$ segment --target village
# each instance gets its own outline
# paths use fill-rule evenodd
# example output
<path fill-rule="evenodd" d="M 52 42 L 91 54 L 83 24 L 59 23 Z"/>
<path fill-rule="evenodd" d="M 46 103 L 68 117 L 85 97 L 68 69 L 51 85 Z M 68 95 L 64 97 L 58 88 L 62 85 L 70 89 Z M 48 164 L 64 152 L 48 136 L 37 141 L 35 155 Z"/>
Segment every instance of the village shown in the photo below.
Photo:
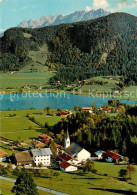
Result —
<path fill-rule="evenodd" d="M 94 160 L 110 162 L 127 164 L 129 162 L 125 161 L 124 157 L 116 153 L 110 151 L 104 152 L 106 151 L 96 151 L 93 156 L 88 151 L 77 144 L 73 142 L 71 143 L 69 135 L 69 133 L 67 130 L 67 135 L 64 141 L 64 146 L 63 146 L 56 144 L 57 150 L 57 155 L 56 159 L 57 163 L 57 167 L 66 172 L 77 171 L 80 166 L 84 164 L 89 160 L 94 161 Z M 7 157 L 7 152 L 2 149 L 0 149 L 0 161 L 3 162 L 11 162 L 15 164 L 17 166 L 22 166 L 27 168 L 34 167 L 40 167 L 38 168 L 45 167 L 54 167 L 52 152 L 50 148 L 48 147 L 45 148 L 44 145 L 45 143 L 49 145 L 52 141 L 53 143 L 53 139 L 52 137 L 47 135 L 48 134 L 39 134 L 38 139 L 33 141 L 32 144 L 32 149 L 25 151 L 13 153 L 13 155 L 9 157 Z"/>
<path fill-rule="evenodd" d="M 68 129 L 67 128 L 66 136 L 64 141 L 64 145 L 60 145 L 55 142 L 54 139 L 55 136 L 49 136 L 48 134 L 44 134 L 44 133 L 39 134 L 37 139 L 33 139 L 30 146 L 26 149 L 21 146 L 14 146 L 14 142 L 10 141 L 6 142 L 6 138 L 0 137 L 1 142 L 3 142 L 7 143 L 13 147 L 11 148 L 18 150 L 22 150 L 22 152 L 16 152 L 11 155 L 12 156 L 7 156 L 7 152 L 2 149 L 1 147 L 0 152 L 0 161 L 3 162 L 11 162 L 17 166 L 21 166 L 26 167 L 30 166 L 43 167 L 54 167 L 53 160 L 54 159 L 56 159 L 57 163 L 56 164 L 58 168 L 65 172 L 74 171 L 78 170 L 79 166 L 83 165 L 84 164 L 89 160 L 94 161 L 94 160 L 110 162 L 119 163 L 128 163 L 123 156 L 114 152 L 110 151 L 104 151 L 100 150 L 92 152 L 92 154 L 87 150 L 83 148 L 79 145 L 77 143 L 71 142 Z M 105 105 L 104 106 L 97 109 L 99 112 L 103 112 L 107 114 L 110 113 L 119 113 L 122 109 L 126 109 L 124 104 L 120 104 L 119 101 L 109 101 L 109 106 Z M 49 107 L 46 108 L 47 112 L 47 115 L 54 117 L 57 116 L 66 117 L 73 114 L 73 110 L 70 110 L 66 112 L 60 109 L 59 109 L 57 113 L 50 111 Z M 95 114 L 95 107 L 94 102 L 91 107 L 83 107 L 81 108 L 75 107 L 74 110 L 81 110 L 82 112 L 86 112 L 93 115 Z M 56 155 L 53 155 L 52 150 L 49 146 L 53 144 L 51 143 L 55 143 L 52 145 L 55 145 L 56 151 L 55 150 Z M 32 118 L 28 116 L 30 120 L 32 120 Z M 35 122 L 36 124 L 36 121 L 32 121 Z M 58 136 L 58 134 L 55 135 Z"/>
<path fill-rule="evenodd" d="M 8 143 L 3 137 L 0 137 L 1 142 L 4 142 L 9 144 L 13 147 L 12 148 L 16 150 L 11 156 L 7 156 L 7 152 L 2 149 L 1 147 L 0 152 L 0 161 L 4 163 L 4 162 L 8 162 L 14 164 L 15 166 L 19 166 L 28 168 L 33 167 L 42 168 L 43 167 L 49 168 L 53 168 L 55 167 L 65 172 L 77 171 L 81 165 L 85 165 L 88 160 L 93 161 L 99 161 L 115 163 L 120 164 L 127 164 L 128 160 L 121 155 L 111 151 L 104 151 L 100 150 L 92 152 L 92 154 L 87 150 L 76 143 L 72 142 L 71 144 L 71 142 L 68 129 L 67 128 L 66 136 L 64 141 L 64 145 L 60 145 L 55 142 L 54 140 L 54 136 L 51 136 L 47 134 L 42 133 L 38 135 L 37 139 L 33 139 L 30 146 L 26 149 L 21 146 L 22 145 L 14 146 L 14 143 L 8 139 Z M 123 109 L 126 107 L 123 105 L 118 105 L 117 107 L 107 106 L 103 105 L 105 106 L 97 109 L 98 111 L 106 113 L 119 113 L 121 109 Z M 53 112 L 47 113 L 48 115 L 53 117 L 56 116 L 66 117 L 73 114 L 73 111 L 70 111 L 66 112 L 60 109 L 57 113 Z M 87 112 L 90 114 L 94 115 L 94 107 L 92 104 L 92 107 L 85 107 L 79 108 L 83 112 Z M 17 151 L 22 149 L 22 152 Z M 53 150 L 54 147 L 56 151 L 53 151 L 54 149 Z M 74 109 L 79 109 L 75 107 Z M 51 148 L 51 147 L 53 144 L 53 148 Z M 112 103 L 111 101 L 110 104 Z"/>
<path fill-rule="evenodd" d="M 26 122 L 29 121 L 29 124 L 34 124 L 34 127 L 29 125 L 28 129 L 22 131 L 26 136 L 29 131 L 30 133 L 29 138 L 30 136 L 29 143 L 21 138 L 22 134 L 20 134 L 20 139 L 15 140 L 0 135 L 1 148 L 0 146 L 0 172 L 3 177 L 8 177 L 13 178 L 23 171 L 33 175 L 35 182 L 40 186 L 45 186 L 49 189 L 54 189 L 51 183 L 55 184 L 55 188 L 62 192 L 68 192 L 71 194 L 75 194 L 73 189 L 69 190 L 67 187 L 68 183 L 68 177 L 71 182 L 75 178 L 79 178 L 81 183 L 82 180 L 86 181 L 85 177 L 88 178 L 93 177 L 97 178 L 102 176 L 105 181 L 106 178 L 114 180 L 114 178 L 119 181 L 129 182 L 128 172 L 124 176 L 122 171 L 128 170 L 131 165 L 131 160 L 125 155 L 117 150 L 111 150 L 109 144 L 107 148 L 92 146 L 93 142 L 88 145 L 88 137 L 86 137 L 81 141 L 74 137 L 79 135 L 80 131 L 79 129 L 74 132 L 73 127 L 75 130 L 75 122 L 83 120 L 82 128 L 86 128 L 85 122 L 88 118 L 91 126 L 93 123 L 92 119 L 96 120 L 99 117 L 113 118 L 123 116 L 127 108 L 126 105 L 118 101 L 109 100 L 108 104 L 105 104 L 101 107 L 96 107 L 95 103 L 88 107 L 79 107 L 75 106 L 74 109 L 52 109 L 48 106 L 42 110 L 30 109 L 26 111 L 18 111 L 14 110 L 6 111 L 9 115 L 5 114 L 6 119 L 12 121 L 19 117 L 19 113 L 22 114 L 21 120 L 24 118 Z M 53 129 L 47 122 L 51 120 L 56 122 Z M 73 121 L 73 117 L 78 118 L 73 123 L 72 129 L 69 123 L 71 118 Z M 113 177 L 110 171 L 113 167 Z M 40 185 L 39 181 L 45 182 Z M 37 126 L 39 129 L 32 129 Z M 78 183 L 78 179 L 74 182 Z M 61 125 L 66 124 L 65 127 Z M 32 134 L 36 131 L 34 135 Z M 133 166 L 137 166 L 133 164 Z"/>

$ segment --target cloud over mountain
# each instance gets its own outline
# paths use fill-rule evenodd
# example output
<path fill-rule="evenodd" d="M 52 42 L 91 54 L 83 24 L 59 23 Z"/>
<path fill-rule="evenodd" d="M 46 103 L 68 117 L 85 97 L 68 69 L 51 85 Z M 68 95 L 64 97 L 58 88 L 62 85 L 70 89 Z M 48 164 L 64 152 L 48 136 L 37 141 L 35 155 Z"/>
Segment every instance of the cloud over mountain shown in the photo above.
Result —
<path fill-rule="evenodd" d="M 107 8 L 109 4 L 108 4 L 107 0 L 100 0 L 102 1 L 98 0 L 94 0 L 93 5 L 95 9 L 100 8 Z"/>

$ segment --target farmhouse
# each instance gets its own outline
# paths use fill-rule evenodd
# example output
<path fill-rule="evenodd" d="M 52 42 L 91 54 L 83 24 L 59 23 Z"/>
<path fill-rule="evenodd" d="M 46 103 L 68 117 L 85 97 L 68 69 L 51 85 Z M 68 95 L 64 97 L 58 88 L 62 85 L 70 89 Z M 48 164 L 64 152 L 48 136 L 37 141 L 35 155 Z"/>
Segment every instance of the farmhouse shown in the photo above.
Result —
<path fill-rule="evenodd" d="M 50 136 L 46 134 L 39 134 L 38 139 L 43 142 L 45 143 L 49 143 L 52 139 L 51 136 Z"/>
<path fill-rule="evenodd" d="M 62 111 L 60 112 L 60 116 L 65 117 L 67 117 L 67 113 L 66 113 Z"/>
<path fill-rule="evenodd" d="M 121 93 L 119 92 L 121 91 L 117 90 L 112 93 L 115 95 L 119 95 Z"/>
<path fill-rule="evenodd" d="M 108 152 L 104 153 L 104 159 L 108 162 L 116 162 L 122 159 L 123 157 L 122 156 L 118 154 L 113 152 L 107 151 Z"/>
<path fill-rule="evenodd" d="M 14 164 L 15 163 L 17 165 L 30 165 L 30 167 L 33 163 L 34 162 L 32 157 L 30 153 L 31 152 L 26 151 L 28 152 L 23 152 L 13 153 Z"/>
<path fill-rule="evenodd" d="M 113 108 L 103 108 L 104 112 L 107 113 L 111 113 L 112 109 Z"/>
<path fill-rule="evenodd" d="M 93 113 L 93 108 L 91 107 L 82 107 L 82 111 L 87 111 L 85 112 Z"/>
<path fill-rule="evenodd" d="M 7 152 L 2 149 L 0 149 L 0 162 L 6 161 Z"/>
<path fill-rule="evenodd" d="M 78 164 L 78 160 L 70 155 L 68 154 L 62 153 L 64 154 L 62 154 L 58 157 L 63 161 L 65 161 L 72 165 L 77 165 Z"/>
<path fill-rule="evenodd" d="M 72 165 L 65 161 L 63 161 L 63 162 L 59 164 L 60 169 L 63 171 L 68 172 L 77 171 L 78 168 Z"/>
<path fill-rule="evenodd" d="M 32 148 L 31 153 L 33 157 L 34 163 L 35 161 L 36 166 L 40 165 L 45 166 L 50 166 L 51 164 L 51 157 L 52 153 L 50 149 L 51 148 L 43 148 L 39 149 L 33 149 Z"/>
<path fill-rule="evenodd" d="M 45 144 L 37 140 L 33 140 L 31 143 L 31 148 L 33 149 L 40 148 L 44 148 L 45 146 Z"/>
<path fill-rule="evenodd" d="M 80 162 L 85 161 L 91 157 L 91 154 L 86 150 L 77 144 L 73 142 L 73 143 L 70 144 L 70 139 L 69 134 L 67 129 L 67 137 L 65 139 L 65 144 L 64 149 L 65 147 L 65 152 L 75 158 Z"/>
<path fill-rule="evenodd" d="M 95 154 L 98 158 L 98 160 L 103 159 L 103 155 L 105 152 L 101 150 L 97 151 L 96 150 Z"/>

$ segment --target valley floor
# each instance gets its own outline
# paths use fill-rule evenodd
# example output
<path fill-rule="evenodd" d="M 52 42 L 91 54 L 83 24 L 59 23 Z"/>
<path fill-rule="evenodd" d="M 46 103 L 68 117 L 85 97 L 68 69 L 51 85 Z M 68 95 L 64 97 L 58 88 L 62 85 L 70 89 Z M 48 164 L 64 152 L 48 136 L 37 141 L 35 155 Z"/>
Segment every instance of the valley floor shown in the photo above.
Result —
<path fill-rule="evenodd" d="M 22 92 L 26 92 L 31 91 L 31 93 L 36 92 L 43 92 L 41 91 L 47 92 L 51 92 L 56 93 L 63 90 L 67 93 L 82 95 L 87 95 L 100 97 L 104 96 L 105 97 L 128 100 L 137 101 L 137 86 L 132 86 L 120 88 L 118 84 L 120 80 L 120 77 L 116 77 L 112 78 L 109 76 L 100 77 L 96 77 L 86 80 L 86 82 L 82 84 L 81 83 L 63 86 L 65 87 L 62 90 L 60 84 L 52 85 L 49 84 L 49 79 L 56 73 L 54 72 L 48 71 L 40 73 L 42 72 L 23 73 L 21 72 L 12 74 L 8 73 L 4 74 L 0 74 L 1 81 L 0 86 L 0 92 L 1 94 L 5 94 L 12 93 L 13 91 L 21 93 Z"/>
<path fill-rule="evenodd" d="M 60 175 L 58 177 L 52 176 L 51 175 L 51 171 L 49 170 L 45 170 L 41 171 L 43 172 L 40 177 L 35 178 L 35 182 L 37 185 L 52 189 L 66 193 L 68 193 L 74 195 L 85 195 L 83 194 L 91 195 L 89 194 L 97 195 L 101 195 L 122 194 L 132 194 L 136 192 L 137 192 L 137 173 L 133 175 L 132 179 L 129 183 L 125 181 L 121 181 L 118 177 L 118 174 L 119 170 L 126 167 L 125 165 L 115 165 L 110 163 L 96 162 L 95 163 L 95 168 L 98 172 L 96 174 L 90 173 L 83 173 L 82 169 L 74 173 L 66 173 L 59 171 Z M 1 180 L 0 179 L 1 187 L 1 191 L 2 191 L 4 195 L 11 195 L 10 189 L 12 188 L 13 184 L 13 183 L 7 181 Z M 41 195 L 48 194 L 46 191 L 46 193 L 39 190 L 39 194 Z"/>

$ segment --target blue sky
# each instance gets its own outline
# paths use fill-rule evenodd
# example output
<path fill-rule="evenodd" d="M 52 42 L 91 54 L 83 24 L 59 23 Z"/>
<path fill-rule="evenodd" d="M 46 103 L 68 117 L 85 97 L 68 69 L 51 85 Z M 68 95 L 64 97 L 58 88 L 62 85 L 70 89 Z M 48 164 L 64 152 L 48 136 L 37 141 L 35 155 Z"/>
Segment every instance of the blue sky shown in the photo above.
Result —
<path fill-rule="evenodd" d="M 34 19 L 38 19 L 42 16 L 47 16 L 51 15 L 60 14 L 58 13 L 65 15 L 69 14 L 75 11 L 84 10 L 96 9 L 101 8 L 108 10 L 112 12 L 124 12 L 132 14 L 136 16 L 137 16 L 137 0 L 0 0 L 0 29 L 8 29 L 8 28 L 17 26 L 21 21 L 25 20 Z"/>

